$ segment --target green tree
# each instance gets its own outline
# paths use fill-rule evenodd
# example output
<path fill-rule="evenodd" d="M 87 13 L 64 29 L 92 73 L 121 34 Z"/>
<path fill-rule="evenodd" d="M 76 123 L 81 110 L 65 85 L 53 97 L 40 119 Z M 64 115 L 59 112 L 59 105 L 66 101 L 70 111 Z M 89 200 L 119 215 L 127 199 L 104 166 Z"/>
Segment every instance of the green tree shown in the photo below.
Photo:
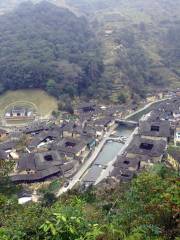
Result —
<path fill-rule="evenodd" d="M 121 104 L 126 103 L 127 99 L 127 97 L 128 97 L 126 93 L 121 92 L 118 97 L 118 102 Z"/>

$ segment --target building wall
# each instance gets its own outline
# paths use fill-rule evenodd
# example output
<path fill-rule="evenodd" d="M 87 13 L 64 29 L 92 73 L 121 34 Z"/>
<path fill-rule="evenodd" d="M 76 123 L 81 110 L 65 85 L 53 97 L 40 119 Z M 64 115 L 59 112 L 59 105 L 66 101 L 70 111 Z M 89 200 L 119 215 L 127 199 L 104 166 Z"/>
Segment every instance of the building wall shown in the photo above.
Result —
<path fill-rule="evenodd" d="M 63 131 L 63 136 L 64 138 L 68 137 L 72 137 L 72 132 L 67 131 Z"/>
<path fill-rule="evenodd" d="M 146 139 L 157 140 L 163 140 L 167 141 L 167 138 L 166 137 L 152 136 L 146 136 L 142 135 L 142 137 Z"/>
<path fill-rule="evenodd" d="M 74 138 L 79 138 L 81 135 L 78 133 L 73 133 L 72 136 Z"/>
<path fill-rule="evenodd" d="M 149 161 L 153 162 L 151 163 L 161 162 L 163 155 L 162 155 L 158 157 L 150 157 L 149 155 Z M 146 155 L 140 154 L 128 153 L 127 152 L 127 157 L 130 158 L 135 158 L 139 157 L 148 156 Z M 144 162 L 147 162 L 148 164 L 148 159 Z"/>

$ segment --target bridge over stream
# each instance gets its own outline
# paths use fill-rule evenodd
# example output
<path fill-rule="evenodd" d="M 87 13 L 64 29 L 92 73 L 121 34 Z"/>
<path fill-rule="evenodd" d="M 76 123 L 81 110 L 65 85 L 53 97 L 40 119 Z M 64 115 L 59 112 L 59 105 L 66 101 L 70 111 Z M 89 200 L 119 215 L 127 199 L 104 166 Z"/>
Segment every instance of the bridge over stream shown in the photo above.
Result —
<path fill-rule="evenodd" d="M 120 125 L 124 125 L 128 127 L 136 127 L 140 124 L 136 121 L 129 120 L 123 119 L 116 119 L 115 122 Z"/>

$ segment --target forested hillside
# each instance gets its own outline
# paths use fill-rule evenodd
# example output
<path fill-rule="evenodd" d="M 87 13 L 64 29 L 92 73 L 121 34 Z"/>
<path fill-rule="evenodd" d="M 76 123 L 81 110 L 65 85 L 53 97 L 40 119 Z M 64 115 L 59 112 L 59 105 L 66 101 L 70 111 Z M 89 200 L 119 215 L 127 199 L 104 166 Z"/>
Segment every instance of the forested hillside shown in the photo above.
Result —
<path fill-rule="evenodd" d="M 90 21 L 102 44 L 104 55 L 103 57 L 105 66 L 105 71 L 104 75 L 107 79 L 106 84 L 109 84 L 109 96 L 112 91 L 115 98 L 125 90 L 131 94 L 137 93 L 143 96 L 146 92 L 152 92 L 152 89 L 172 87 L 180 86 L 180 50 L 179 46 L 180 38 L 179 32 L 180 24 L 180 0 L 171 1 L 167 0 L 153 0 L 149 1 L 143 0 L 90 0 L 66 0 L 69 4 L 73 5 L 87 16 Z"/>
<path fill-rule="evenodd" d="M 27 0 L 1 0 L 0 3 L 0 14 L 5 14 L 10 11 L 12 11 L 14 8 L 19 7 L 17 6 L 23 2 L 27 2 Z M 68 7 L 69 9 L 69 6 L 67 5 L 65 0 L 50 0 L 49 2 L 53 3 L 59 5 L 57 6 Z M 29 0 L 34 3 L 38 3 L 42 1 L 40 0 Z M 49 0 L 45 0 L 47 1 Z"/>
<path fill-rule="evenodd" d="M 81 240 L 179 240 L 180 229 L 179 226 L 179 210 L 180 206 L 179 197 L 179 179 L 175 172 L 171 171 L 162 165 L 156 165 L 149 173 L 145 172 L 141 174 L 131 182 L 109 187 L 105 187 L 101 184 L 99 188 L 83 193 L 78 192 L 70 193 L 57 200 L 56 201 L 49 189 L 45 194 L 41 203 L 27 204 L 24 206 L 17 204 L 16 192 L 19 190 L 5 179 L 3 181 L 1 174 L 0 197 L 0 239 L 3 240 Z"/>
<path fill-rule="evenodd" d="M 179 45 L 180 39 L 180 15 L 180 1 L 158 0 L 147 1 L 143 0 L 65 0 L 50 0 L 34 5 L 28 3 L 24 4 L 13 12 L 0 17 L 0 44 L 1 50 L 0 61 L 1 65 L 0 70 L 0 88 L 1 92 L 8 89 L 41 87 L 56 96 L 66 93 L 72 96 L 77 95 L 86 95 L 90 97 L 96 97 L 105 98 L 117 102 L 122 99 L 138 101 L 140 97 L 145 97 L 146 93 L 151 93 L 158 89 L 180 87 L 180 49 Z M 25 0 L 9 0 L 0 2 L 0 8 L 4 6 L 13 8 Z M 52 4 L 65 7 L 65 9 L 58 8 Z M 33 0 L 33 2 L 42 2 L 39 0 Z"/>
<path fill-rule="evenodd" d="M 34 5 L 30 3 L 23 3 L 13 12 L 0 17 L 0 93 L 8 89 L 31 88 L 41 88 L 45 89 L 50 93 L 58 97 L 63 93 L 67 93 L 72 96 L 75 94 L 86 94 L 90 90 L 95 89 L 98 82 L 103 71 L 103 64 L 100 55 L 99 46 L 93 33 L 90 28 L 86 19 L 82 17 L 76 17 L 73 13 L 66 9 L 60 8 L 48 2 L 44 2 Z"/>

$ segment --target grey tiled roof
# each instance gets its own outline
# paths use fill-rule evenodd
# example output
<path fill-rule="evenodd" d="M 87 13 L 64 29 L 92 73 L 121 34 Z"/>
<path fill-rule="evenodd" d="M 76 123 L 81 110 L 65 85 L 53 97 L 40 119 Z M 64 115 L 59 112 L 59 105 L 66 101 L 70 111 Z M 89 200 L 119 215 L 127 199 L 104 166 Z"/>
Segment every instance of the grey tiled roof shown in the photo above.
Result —
<path fill-rule="evenodd" d="M 52 149 L 57 149 L 59 151 L 66 153 L 70 153 L 75 154 L 77 153 L 86 146 L 88 142 L 83 139 L 67 138 L 65 138 L 63 139 L 58 142 L 54 144 L 53 143 Z M 73 146 L 67 146 L 68 141 L 69 142 L 73 144 L 75 145 Z"/>
<path fill-rule="evenodd" d="M 119 180 L 122 181 L 120 180 L 124 181 L 128 181 L 132 179 L 134 175 L 135 174 L 131 171 L 130 171 L 127 169 L 114 168 L 111 174 L 111 176 L 115 177 Z"/>
<path fill-rule="evenodd" d="M 39 171 L 33 174 L 21 174 L 15 175 L 10 177 L 11 181 L 16 182 L 32 182 L 45 180 L 45 179 L 54 175 L 61 172 L 62 171 L 60 167 L 54 166 L 53 166 L 49 168 L 41 171 Z"/>
<path fill-rule="evenodd" d="M 58 166 L 62 165 L 64 161 L 61 157 L 59 152 L 57 151 L 48 151 L 46 152 L 40 153 L 36 153 L 24 154 L 18 162 L 18 169 L 19 171 L 28 170 L 34 170 L 36 171 L 48 169 L 50 167 L 54 166 Z M 51 156 L 52 159 L 50 161 L 46 160 L 47 155 L 48 156 Z"/>
<path fill-rule="evenodd" d="M 147 136 L 164 137 L 170 137 L 170 125 L 169 121 L 155 121 L 157 122 L 151 121 L 140 121 L 139 124 L 139 133 L 142 135 Z"/>
<path fill-rule="evenodd" d="M 16 147 L 17 143 L 17 141 L 5 141 L 7 142 L 0 143 L 0 150 L 2 150 L 6 151 L 12 149 L 14 149 Z"/>
<path fill-rule="evenodd" d="M 126 151 L 129 153 L 131 153 L 143 155 L 147 155 L 151 157 L 159 157 L 163 154 L 165 149 L 167 145 L 167 142 L 164 140 L 153 140 L 141 137 L 140 135 L 135 135 L 133 139 L 129 146 L 127 147 Z M 143 145 L 147 145 L 147 149 L 141 146 Z"/>

